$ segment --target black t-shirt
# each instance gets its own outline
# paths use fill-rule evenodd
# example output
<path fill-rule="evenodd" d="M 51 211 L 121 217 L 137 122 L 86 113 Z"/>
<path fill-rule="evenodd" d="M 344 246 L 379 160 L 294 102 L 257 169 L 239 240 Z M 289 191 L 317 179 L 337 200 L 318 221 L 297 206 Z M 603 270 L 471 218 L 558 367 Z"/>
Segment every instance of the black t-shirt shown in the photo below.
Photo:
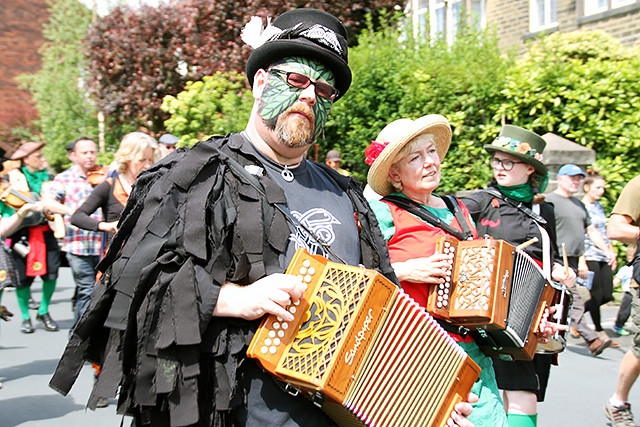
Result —
<path fill-rule="evenodd" d="M 342 258 L 348 265 L 356 265 L 360 263 L 361 255 L 358 231 L 354 216 L 354 210 L 350 199 L 334 180 L 316 163 L 305 159 L 298 166 L 289 169 L 294 179 L 290 181 L 283 179 L 282 172 L 285 168 L 265 156 L 256 150 L 256 154 L 264 163 L 267 175 L 277 183 L 284 190 L 289 210 L 300 223 L 304 224 L 317 236 L 330 246 L 332 251 Z M 285 259 L 281 260 L 285 268 L 298 248 L 305 248 L 311 253 L 331 258 L 322 248 L 316 240 L 302 229 L 297 229 L 289 222 L 291 233 Z"/>

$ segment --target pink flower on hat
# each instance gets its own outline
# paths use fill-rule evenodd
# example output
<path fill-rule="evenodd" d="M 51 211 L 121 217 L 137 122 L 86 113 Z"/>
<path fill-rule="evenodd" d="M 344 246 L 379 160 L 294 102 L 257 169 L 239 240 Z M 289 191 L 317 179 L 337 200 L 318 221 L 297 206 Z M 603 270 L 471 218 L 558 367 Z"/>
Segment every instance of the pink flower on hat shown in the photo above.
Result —
<path fill-rule="evenodd" d="M 389 143 L 388 142 L 380 143 L 376 141 L 372 141 L 370 145 L 365 149 L 365 162 L 368 166 L 372 166 L 373 164 L 380 154 Z"/>

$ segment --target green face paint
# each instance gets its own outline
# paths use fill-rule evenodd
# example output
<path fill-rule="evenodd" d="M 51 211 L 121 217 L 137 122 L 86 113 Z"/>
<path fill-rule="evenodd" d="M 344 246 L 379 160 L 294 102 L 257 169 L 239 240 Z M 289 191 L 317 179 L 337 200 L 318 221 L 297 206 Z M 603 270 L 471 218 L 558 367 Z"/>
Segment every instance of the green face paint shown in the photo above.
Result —
<path fill-rule="evenodd" d="M 302 89 L 290 86 L 286 81 L 283 75 L 275 74 L 270 74 L 269 79 L 261 97 L 259 109 L 260 115 L 270 128 L 274 129 L 279 116 L 298 101 Z M 332 85 L 336 82 L 330 69 L 319 62 L 299 57 L 291 57 L 271 65 L 275 68 L 295 72 L 306 75 L 314 81 L 322 80 Z M 318 138 L 322 131 L 326 122 L 333 102 L 316 94 L 316 102 L 313 108 L 315 118 L 314 139 Z"/>

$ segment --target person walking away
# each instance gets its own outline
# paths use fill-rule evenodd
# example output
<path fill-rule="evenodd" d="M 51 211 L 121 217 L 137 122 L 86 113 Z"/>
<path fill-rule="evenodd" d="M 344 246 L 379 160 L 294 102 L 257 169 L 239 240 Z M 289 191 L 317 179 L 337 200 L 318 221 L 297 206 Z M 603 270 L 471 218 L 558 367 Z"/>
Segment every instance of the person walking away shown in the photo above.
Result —
<path fill-rule="evenodd" d="M 300 299 L 307 287 L 298 276 L 283 274 L 298 247 L 323 256 L 334 253 L 348 264 L 372 268 L 397 283 L 380 231 L 357 182 L 307 158 L 307 152 L 322 132 L 332 105 L 349 90 L 352 74 L 347 62 L 347 31 L 340 21 L 326 12 L 307 8 L 290 10 L 279 16 L 265 29 L 261 18 L 251 19 L 256 24 L 245 28 L 243 39 L 255 47 L 247 62 L 247 76 L 255 100 L 245 131 L 214 137 L 167 156 L 139 176 L 121 218 L 120 226 L 99 269 L 105 273 L 95 289 L 89 309 L 78 324 L 49 385 L 62 393 L 68 393 L 86 358 L 100 357 L 105 363 L 94 389 L 103 388 L 120 395 L 119 411 L 132 415 L 136 426 L 282 426 L 325 427 L 335 425 L 314 403 L 304 397 L 292 395 L 245 354 L 263 315 L 269 313 L 291 322 L 295 317 L 284 308 Z M 466 417 L 472 411 L 469 403 L 459 402 L 447 423 L 464 427 L 472 425 Z M 122 334 L 123 341 L 111 340 L 114 334 Z"/>
<path fill-rule="evenodd" d="M 631 389 L 640 374 L 640 304 L 638 274 L 640 267 L 637 250 L 633 262 L 633 277 L 631 285 L 632 300 L 631 317 L 634 328 L 633 337 L 633 347 L 626 352 L 620 364 L 615 392 L 605 404 L 605 415 L 611 422 L 612 427 L 628 427 L 635 426 L 634 418 L 628 398 Z M 607 234 L 610 239 L 636 245 L 636 249 L 640 240 L 640 174 L 626 184 L 611 212 L 607 229 Z"/>
<path fill-rule="evenodd" d="M 605 191 L 606 180 L 594 169 L 587 169 L 586 176 L 583 182 L 584 195 L 582 199 L 593 225 L 604 239 L 610 254 L 614 255 L 610 258 L 592 242 L 587 233 L 585 233 L 585 250 L 584 255 L 589 272 L 593 273 L 590 291 L 591 298 L 585 302 L 585 308 L 590 314 L 596 331 L 603 340 L 609 339 L 601 324 L 601 316 L 600 307 L 613 299 L 613 272 L 617 267 L 617 257 L 611 242 L 606 235 L 606 225 L 607 217 L 603 205 L 599 202 Z M 611 346 L 616 348 L 620 345 L 613 340 Z"/>
<path fill-rule="evenodd" d="M 601 250 L 609 262 L 615 255 L 609 248 L 604 238 L 592 223 L 589 215 L 584 205 L 580 200 L 573 196 L 579 189 L 581 178 L 587 175 L 576 164 L 565 164 L 559 169 L 557 187 L 555 191 L 546 195 L 546 200 L 554 205 L 556 224 L 557 248 L 565 248 L 569 266 L 577 273 L 585 277 L 588 268 L 584 259 L 585 241 L 585 232 L 596 247 Z M 588 325 L 584 318 L 585 308 L 585 303 L 576 286 L 569 288 L 573 298 L 573 303 L 571 311 L 571 324 L 587 344 L 592 356 L 597 356 L 612 344 L 608 337 L 600 337 L 597 332 Z"/>

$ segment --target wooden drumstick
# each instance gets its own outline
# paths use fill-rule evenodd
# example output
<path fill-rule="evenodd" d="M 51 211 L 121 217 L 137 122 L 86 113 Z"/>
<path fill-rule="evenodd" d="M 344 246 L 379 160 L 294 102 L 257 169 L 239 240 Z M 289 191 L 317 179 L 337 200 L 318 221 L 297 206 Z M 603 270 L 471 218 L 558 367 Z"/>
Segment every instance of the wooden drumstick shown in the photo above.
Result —
<path fill-rule="evenodd" d="M 567 278 L 569 274 L 569 270 L 568 257 L 567 258 L 565 243 L 562 243 L 562 251 L 563 261 L 565 269 L 565 275 Z"/>
<path fill-rule="evenodd" d="M 534 243 L 538 242 L 538 238 L 536 237 L 534 237 L 529 240 L 524 242 L 516 247 L 516 249 L 521 250 Z"/>

